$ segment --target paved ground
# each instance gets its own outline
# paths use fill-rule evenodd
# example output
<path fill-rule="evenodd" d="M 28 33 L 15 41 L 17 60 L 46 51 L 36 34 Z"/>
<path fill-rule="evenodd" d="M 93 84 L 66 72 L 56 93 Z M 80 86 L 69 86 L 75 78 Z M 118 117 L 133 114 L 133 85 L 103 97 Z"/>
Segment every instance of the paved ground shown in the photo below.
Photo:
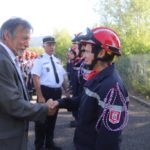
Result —
<path fill-rule="evenodd" d="M 146 107 L 145 106 L 140 104 L 133 100 L 131 100 L 129 110 L 130 117 L 128 125 L 125 129 L 123 133 L 123 141 L 121 146 L 121 150 L 150 150 L 150 108 Z M 72 114 L 63 109 L 62 108 L 59 112 L 59 115 L 57 121 L 55 138 L 55 142 L 63 148 L 63 150 L 74 150 L 72 140 L 74 132 L 74 128 L 70 128 L 69 125 L 69 123 L 72 119 Z M 29 149 L 27 150 L 34 150 L 33 141 L 34 139 L 33 122 L 30 123 L 29 142 Z"/>
<path fill-rule="evenodd" d="M 71 113 L 66 111 L 65 109 L 61 109 L 60 111 L 59 109 L 59 113 L 56 124 L 55 137 L 55 139 L 54 139 L 57 144 L 58 145 L 62 147 L 63 149 L 64 150 L 74 150 L 73 147 L 73 142 L 72 142 L 73 140 L 74 128 L 70 128 L 69 125 L 70 121 L 73 120 L 72 115 Z M 34 150 L 34 144 L 33 146 L 34 140 L 34 132 L 33 130 L 34 124 L 32 121 L 30 124 L 29 141 L 29 146 L 28 150 Z"/>
<path fill-rule="evenodd" d="M 123 133 L 123 141 L 121 150 L 150 150 L 150 107 L 145 107 L 145 105 L 141 105 L 141 104 L 136 102 L 136 101 L 131 100 L 129 110 L 130 116 L 128 125 L 125 129 Z"/>

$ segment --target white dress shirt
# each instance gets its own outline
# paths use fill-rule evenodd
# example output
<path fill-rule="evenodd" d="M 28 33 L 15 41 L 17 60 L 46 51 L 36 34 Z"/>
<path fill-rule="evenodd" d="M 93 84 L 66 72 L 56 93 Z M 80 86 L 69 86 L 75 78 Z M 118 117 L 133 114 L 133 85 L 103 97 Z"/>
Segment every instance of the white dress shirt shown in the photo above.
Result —
<path fill-rule="evenodd" d="M 51 56 L 46 53 L 45 53 L 39 57 L 38 58 L 34 60 L 33 67 L 31 71 L 32 76 L 34 74 L 40 77 L 40 81 L 41 85 L 43 85 L 53 88 L 59 88 L 61 87 L 64 80 L 64 76 L 66 73 L 66 72 L 63 67 L 59 59 L 57 58 L 53 55 Z M 56 83 L 55 77 L 52 64 L 51 63 L 50 57 L 53 57 L 53 60 L 55 64 L 56 69 L 59 79 L 59 83 Z"/>

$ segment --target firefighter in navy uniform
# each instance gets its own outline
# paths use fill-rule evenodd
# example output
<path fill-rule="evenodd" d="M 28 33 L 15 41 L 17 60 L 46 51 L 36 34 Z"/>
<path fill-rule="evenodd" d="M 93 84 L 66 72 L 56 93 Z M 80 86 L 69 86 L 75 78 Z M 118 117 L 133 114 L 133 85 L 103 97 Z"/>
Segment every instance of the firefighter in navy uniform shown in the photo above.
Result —
<path fill-rule="evenodd" d="M 74 54 L 74 56 L 72 60 L 72 68 L 70 70 L 70 82 L 72 86 L 72 90 L 73 96 L 74 97 L 80 101 L 79 99 L 80 95 L 81 94 L 83 90 L 83 86 L 86 81 L 86 77 L 85 77 L 90 71 L 86 66 L 84 62 L 84 45 L 81 44 L 81 41 L 84 40 L 85 37 L 83 33 L 82 32 L 78 34 L 77 34 L 72 41 L 73 46 L 70 50 L 71 54 Z M 78 119 L 78 110 L 74 110 L 76 111 L 72 111 L 73 117 L 76 119 L 72 121 L 70 123 L 70 127 L 76 127 Z"/>
<path fill-rule="evenodd" d="M 75 99 L 73 100 L 67 99 L 62 99 L 57 101 L 53 101 L 53 107 L 66 108 L 72 110 L 79 108 L 79 112 L 78 123 L 75 132 L 74 139 L 74 143 L 77 150 L 120 150 L 121 135 L 122 131 L 127 124 L 128 120 L 128 104 L 129 100 L 127 91 L 115 67 L 113 61 L 116 57 L 121 55 L 120 47 L 121 48 L 119 37 L 116 32 L 109 28 L 105 27 L 98 27 L 87 33 L 87 40 L 82 43 L 85 45 L 85 52 L 84 56 L 85 58 L 85 62 L 93 71 L 89 74 L 88 81 L 84 85 L 84 90 L 80 102 Z"/>

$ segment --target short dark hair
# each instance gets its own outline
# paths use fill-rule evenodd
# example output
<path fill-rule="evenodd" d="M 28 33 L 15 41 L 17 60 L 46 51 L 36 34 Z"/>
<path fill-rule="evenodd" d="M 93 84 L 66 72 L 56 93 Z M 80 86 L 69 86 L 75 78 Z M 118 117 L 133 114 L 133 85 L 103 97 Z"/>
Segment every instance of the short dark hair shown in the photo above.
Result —
<path fill-rule="evenodd" d="M 7 31 L 12 35 L 14 35 L 15 32 L 17 27 L 20 26 L 21 26 L 25 29 L 29 30 L 33 30 L 33 29 L 30 23 L 27 21 L 21 18 L 17 18 L 19 17 L 15 18 L 11 18 L 4 22 L 1 27 L 0 30 L 0 39 L 3 39 L 4 33 L 6 31 Z"/>
<path fill-rule="evenodd" d="M 102 59 L 103 62 L 108 62 L 108 63 L 113 61 L 113 60 L 115 56 L 115 54 L 114 53 L 110 54 L 106 53 Z"/>

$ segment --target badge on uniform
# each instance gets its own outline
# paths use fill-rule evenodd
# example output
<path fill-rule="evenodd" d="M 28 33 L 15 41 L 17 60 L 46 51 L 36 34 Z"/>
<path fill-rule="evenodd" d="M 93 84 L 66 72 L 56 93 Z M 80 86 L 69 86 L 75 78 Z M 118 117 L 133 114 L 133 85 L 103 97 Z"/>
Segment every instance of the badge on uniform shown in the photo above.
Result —
<path fill-rule="evenodd" d="M 120 122 L 121 113 L 121 109 L 115 108 L 110 108 L 109 116 L 109 120 L 112 124 L 116 124 Z"/>
<path fill-rule="evenodd" d="M 46 71 L 49 72 L 50 70 L 50 68 L 48 67 L 46 67 Z"/>

